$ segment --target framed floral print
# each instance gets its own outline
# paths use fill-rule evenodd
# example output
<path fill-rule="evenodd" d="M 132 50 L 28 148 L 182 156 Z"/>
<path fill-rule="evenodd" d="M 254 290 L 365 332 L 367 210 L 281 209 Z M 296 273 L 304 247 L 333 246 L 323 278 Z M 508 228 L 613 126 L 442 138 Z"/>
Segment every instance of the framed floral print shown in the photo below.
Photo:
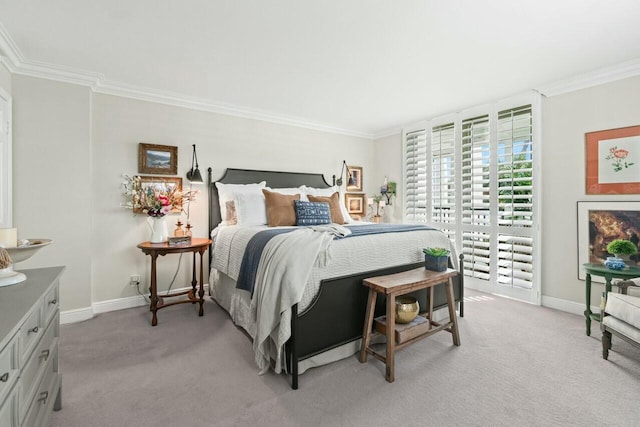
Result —
<path fill-rule="evenodd" d="M 640 194 L 640 126 L 627 127 L 587 133 L 585 134 L 586 146 L 586 194 Z"/>

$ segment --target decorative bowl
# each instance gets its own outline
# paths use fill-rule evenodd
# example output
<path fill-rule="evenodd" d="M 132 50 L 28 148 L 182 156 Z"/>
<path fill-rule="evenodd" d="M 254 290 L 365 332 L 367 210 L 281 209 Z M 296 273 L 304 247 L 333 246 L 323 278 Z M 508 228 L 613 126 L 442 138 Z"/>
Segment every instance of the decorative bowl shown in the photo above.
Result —
<path fill-rule="evenodd" d="M 25 260 L 29 258 L 36 253 L 39 249 L 52 243 L 52 239 L 27 239 L 23 244 L 17 247 L 6 248 L 14 264 Z"/>
<path fill-rule="evenodd" d="M 604 264 L 608 269 L 615 270 L 620 270 L 625 269 L 626 265 L 623 260 L 617 257 L 608 257 Z"/>
<path fill-rule="evenodd" d="M 400 296 L 395 299 L 396 305 L 396 322 L 401 324 L 405 323 L 409 323 L 414 320 L 419 312 L 419 304 L 416 298 L 408 296 Z"/>

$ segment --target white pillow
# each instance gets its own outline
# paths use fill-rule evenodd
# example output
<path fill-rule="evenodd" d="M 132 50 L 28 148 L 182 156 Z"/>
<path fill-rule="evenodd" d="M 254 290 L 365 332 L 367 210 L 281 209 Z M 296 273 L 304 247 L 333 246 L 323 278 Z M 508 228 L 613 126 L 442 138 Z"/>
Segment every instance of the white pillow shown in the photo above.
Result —
<path fill-rule="evenodd" d="M 226 204 L 227 201 L 235 200 L 235 195 L 241 193 L 247 193 L 262 194 L 262 189 L 266 184 L 266 180 L 259 183 L 247 184 L 227 184 L 216 182 L 215 184 L 218 190 L 218 194 L 221 217 L 222 221 L 221 224 L 226 225 L 226 219 L 227 215 Z"/>
<path fill-rule="evenodd" d="M 299 186 L 301 187 L 283 188 L 275 188 L 265 187 L 265 189 L 269 191 L 274 192 L 285 195 L 293 195 L 300 194 L 300 200 L 304 201 L 308 201 L 305 191 L 305 186 Z"/>
<path fill-rule="evenodd" d="M 339 192 L 340 196 L 340 207 L 343 218 L 347 223 L 351 223 L 355 221 L 351 218 L 348 212 L 344 202 L 344 194 L 339 186 L 334 186 L 326 188 L 315 188 L 311 187 L 303 186 L 305 192 L 305 196 L 310 195 L 324 197 L 329 197 L 335 193 L 335 192 Z"/>
<path fill-rule="evenodd" d="M 237 225 L 242 226 L 248 226 L 267 225 L 267 218 L 265 202 L 265 198 L 262 192 L 258 193 L 249 192 L 245 193 L 240 192 L 235 195 L 235 201 L 237 220 Z"/>

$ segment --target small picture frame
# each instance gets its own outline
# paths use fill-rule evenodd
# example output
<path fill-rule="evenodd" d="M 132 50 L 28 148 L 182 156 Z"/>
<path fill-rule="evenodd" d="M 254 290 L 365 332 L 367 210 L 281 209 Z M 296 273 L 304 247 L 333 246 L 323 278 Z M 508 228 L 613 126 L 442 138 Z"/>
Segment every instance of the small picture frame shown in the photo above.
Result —
<path fill-rule="evenodd" d="M 347 166 L 349 172 L 353 181 L 353 186 L 347 181 L 347 191 L 359 192 L 363 191 L 363 167 L 357 166 Z"/>
<path fill-rule="evenodd" d="M 138 162 L 138 173 L 150 174 L 177 175 L 178 151 L 178 147 L 162 145 L 139 143 Z"/>
<path fill-rule="evenodd" d="M 592 195 L 601 194 L 640 194 L 640 126 L 633 126 L 621 128 L 585 133 L 586 152 L 586 194 Z"/>
<path fill-rule="evenodd" d="M 164 177 L 144 176 L 140 176 L 140 182 L 143 190 L 145 190 L 150 187 L 161 192 L 168 193 L 171 189 L 175 189 L 176 191 L 181 192 L 182 190 L 182 177 Z M 171 213 L 180 213 L 182 210 L 182 205 L 173 209 Z"/>
<path fill-rule="evenodd" d="M 364 214 L 366 205 L 365 194 L 351 194 L 347 193 L 345 196 L 345 206 L 347 207 L 347 211 L 350 215 L 354 215 L 359 216 Z"/>

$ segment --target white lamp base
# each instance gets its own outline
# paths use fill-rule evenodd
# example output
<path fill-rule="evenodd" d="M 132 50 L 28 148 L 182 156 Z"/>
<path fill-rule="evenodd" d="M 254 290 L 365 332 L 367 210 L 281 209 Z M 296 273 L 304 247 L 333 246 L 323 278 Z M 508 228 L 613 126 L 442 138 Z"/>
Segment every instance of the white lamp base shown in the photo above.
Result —
<path fill-rule="evenodd" d="M 8 268 L 2 269 L 0 271 L 0 287 L 12 285 L 22 282 L 26 280 L 26 276 L 22 273 L 16 272 L 13 270 L 13 266 L 9 266 Z"/>

